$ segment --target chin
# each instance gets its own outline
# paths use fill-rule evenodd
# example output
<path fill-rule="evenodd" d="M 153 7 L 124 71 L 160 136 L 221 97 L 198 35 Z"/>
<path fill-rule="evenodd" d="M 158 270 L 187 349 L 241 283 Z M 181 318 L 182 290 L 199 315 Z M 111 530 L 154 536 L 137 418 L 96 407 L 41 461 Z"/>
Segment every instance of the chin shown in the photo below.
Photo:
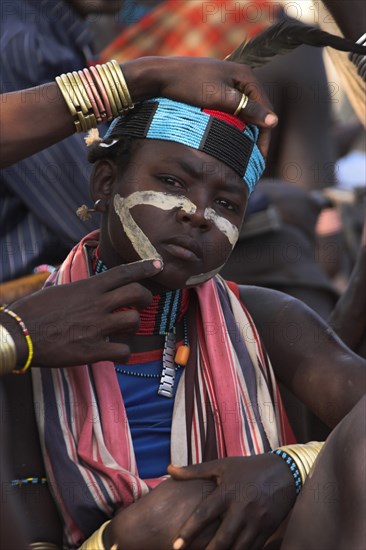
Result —
<path fill-rule="evenodd" d="M 144 282 L 145 286 L 147 286 L 153 293 L 157 293 L 166 292 L 172 290 L 187 288 L 193 288 L 199 284 L 187 285 L 186 283 L 190 277 L 197 274 L 185 271 L 183 269 L 177 272 L 177 268 L 170 269 L 169 264 L 164 267 L 163 271 L 154 277 Z"/>

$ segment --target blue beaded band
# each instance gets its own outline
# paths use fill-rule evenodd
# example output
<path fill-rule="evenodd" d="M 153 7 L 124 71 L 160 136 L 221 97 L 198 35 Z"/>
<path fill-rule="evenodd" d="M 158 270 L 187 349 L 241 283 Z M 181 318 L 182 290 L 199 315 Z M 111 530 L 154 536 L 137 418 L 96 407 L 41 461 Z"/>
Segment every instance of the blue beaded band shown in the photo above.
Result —
<path fill-rule="evenodd" d="M 263 172 L 265 167 L 264 159 L 257 145 L 259 131 L 257 127 L 251 124 L 243 125 L 241 130 L 237 124 L 230 123 L 230 118 L 236 120 L 233 116 L 227 116 L 225 120 L 220 118 L 217 111 L 205 112 L 200 108 L 164 98 L 153 98 L 143 102 L 127 114 L 117 118 L 112 122 L 99 147 L 106 148 L 112 147 L 125 137 L 141 139 L 152 139 L 177 142 L 203 152 L 216 158 L 228 166 L 244 180 L 250 194 Z"/>
<path fill-rule="evenodd" d="M 278 450 L 272 450 L 271 453 L 280 456 L 286 463 L 289 467 L 294 479 L 295 483 L 296 494 L 297 496 L 300 492 L 302 488 L 302 482 L 300 472 L 296 463 L 291 456 L 287 454 L 287 453 L 280 449 L 276 449 Z"/>

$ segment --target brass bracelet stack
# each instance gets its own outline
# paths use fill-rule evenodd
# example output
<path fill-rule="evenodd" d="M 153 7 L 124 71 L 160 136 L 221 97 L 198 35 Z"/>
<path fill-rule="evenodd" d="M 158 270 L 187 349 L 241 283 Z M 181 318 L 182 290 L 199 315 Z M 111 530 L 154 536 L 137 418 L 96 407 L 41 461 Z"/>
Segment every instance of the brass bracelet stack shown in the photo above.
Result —
<path fill-rule="evenodd" d="M 16 365 L 16 350 L 15 343 L 12 337 L 8 331 L 4 326 L 0 325 L 0 376 L 2 376 L 11 373 L 14 369 Z"/>
<path fill-rule="evenodd" d="M 121 67 L 117 61 L 113 60 L 103 64 L 57 76 L 55 80 L 64 98 L 68 108 L 74 119 L 74 124 L 77 132 L 86 132 L 92 128 L 96 128 L 98 123 L 111 120 L 116 117 L 127 112 L 134 107 Z"/>
<path fill-rule="evenodd" d="M 84 542 L 77 550 L 106 550 L 103 541 L 103 534 L 106 528 L 109 524 L 111 520 L 108 520 L 96 531 L 86 540 Z M 117 544 L 113 544 L 109 550 L 118 550 Z"/>
<path fill-rule="evenodd" d="M 24 374 L 30 366 L 32 362 L 34 349 L 32 340 L 28 330 L 22 319 L 14 312 L 5 307 L 1 307 L 0 311 L 2 311 L 14 319 L 20 327 L 27 343 L 28 353 L 27 359 L 23 367 L 19 369 L 15 369 L 16 363 L 16 349 L 14 341 L 10 334 L 4 326 L 1 326 L 1 337 L 0 344 L 1 342 L 0 355 L 0 376 L 11 372 L 15 374 Z"/>
<path fill-rule="evenodd" d="M 272 451 L 273 454 L 276 454 L 282 458 L 288 465 L 294 478 L 296 491 L 298 495 L 302 487 L 308 477 L 317 457 L 325 442 L 312 441 L 306 444 L 298 444 L 280 447 Z"/>

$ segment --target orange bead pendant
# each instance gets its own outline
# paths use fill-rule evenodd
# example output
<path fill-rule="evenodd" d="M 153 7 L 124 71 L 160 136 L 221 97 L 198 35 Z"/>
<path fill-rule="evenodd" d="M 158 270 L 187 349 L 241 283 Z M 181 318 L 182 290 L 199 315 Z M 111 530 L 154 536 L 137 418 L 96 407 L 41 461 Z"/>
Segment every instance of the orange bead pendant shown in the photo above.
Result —
<path fill-rule="evenodd" d="M 174 359 L 175 363 L 183 367 L 187 365 L 189 359 L 190 353 L 190 347 L 187 345 L 182 345 L 178 347 L 178 348 Z"/>

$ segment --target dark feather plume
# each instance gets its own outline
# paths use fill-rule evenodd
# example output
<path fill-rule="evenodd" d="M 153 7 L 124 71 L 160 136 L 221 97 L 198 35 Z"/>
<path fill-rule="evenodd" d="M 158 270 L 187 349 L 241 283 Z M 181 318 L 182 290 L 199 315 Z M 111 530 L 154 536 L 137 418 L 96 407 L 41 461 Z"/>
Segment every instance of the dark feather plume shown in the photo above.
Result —
<path fill-rule="evenodd" d="M 273 57 L 279 54 L 284 54 L 288 53 L 299 46 L 305 44 L 312 46 L 319 47 L 329 46 L 338 50 L 357 53 L 357 54 L 366 55 L 366 47 L 355 43 L 352 40 L 336 36 L 309 25 L 293 20 L 284 20 L 270 27 L 246 43 L 245 41 L 225 59 L 228 61 L 232 61 L 248 65 L 253 68 L 261 66 L 267 63 Z"/>

